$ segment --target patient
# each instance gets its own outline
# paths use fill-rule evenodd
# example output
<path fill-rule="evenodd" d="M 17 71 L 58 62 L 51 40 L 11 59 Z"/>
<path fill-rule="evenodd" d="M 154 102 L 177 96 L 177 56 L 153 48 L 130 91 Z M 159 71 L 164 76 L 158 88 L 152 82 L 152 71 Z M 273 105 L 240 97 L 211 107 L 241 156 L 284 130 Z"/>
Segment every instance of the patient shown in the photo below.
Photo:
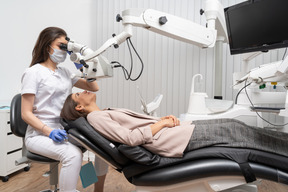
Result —
<path fill-rule="evenodd" d="M 158 118 L 138 113 L 125 109 L 121 109 L 109 108 L 102 110 L 96 105 L 96 94 L 86 91 L 75 93 L 68 96 L 61 111 L 61 117 L 67 120 L 74 120 L 80 117 L 86 117 L 89 123 L 102 135 L 109 140 L 133 146 L 141 145 L 148 150 L 156 154 L 167 157 L 182 157 L 185 152 L 205 147 L 214 146 L 219 146 L 256 149 L 283 155 L 288 157 L 288 134 L 280 132 L 249 126 L 240 121 L 232 119 L 201 120 L 190 122 L 181 122 L 173 115 Z"/>

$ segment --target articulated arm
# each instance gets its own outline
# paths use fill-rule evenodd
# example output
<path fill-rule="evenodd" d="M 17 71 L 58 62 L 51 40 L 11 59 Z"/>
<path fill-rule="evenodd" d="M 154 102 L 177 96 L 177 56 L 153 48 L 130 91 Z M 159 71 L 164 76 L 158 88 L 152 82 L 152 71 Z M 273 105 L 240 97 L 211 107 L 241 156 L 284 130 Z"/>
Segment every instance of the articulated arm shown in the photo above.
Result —
<path fill-rule="evenodd" d="M 124 27 L 124 31 L 118 35 L 115 36 L 105 42 L 99 49 L 92 53 L 85 56 L 83 61 L 88 61 L 96 57 L 108 49 L 111 45 L 118 47 L 122 43 L 128 38 L 132 36 L 132 26 L 141 27 L 168 37 L 169 37 L 185 42 L 196 45 L 203 48 L 214 47 L 217 38 L 227 42 L 227 35 L 226 26 L 223 8 L 219 1 L 215 0 L 207 0 L 205 13 L 207 21 L 207 27 L 198 24 L 182 18 L 162 12 L 150 9 L 145 10 L 133 9 L 124 10 L 122 13 L 122 17 L 117 16 L 117 21 L 122 20 Z"/>
<path fill-rule="evenodd" d="M 94 52 L 90 49 L 84 46 L 77 44 L 72 41 L 69 42 L 67 47 L 69 51 L 74 51 L 70 58 L 74 62 L 84 64 L 84 70 L 85 68 L 85 63 L 90 62 L 98 63 L 97 57 L 113 45 L 116 48 L 128 38 L 132 37 L 133 27 L 141 27 L 160 34 L 169 37 L 188 43 L 196 45 L 202 48 L 214 47 L 216 40 L 219 40 L 227 42 L 227 34 L 224 13 L 224 9 L 218 0 L 206 0 L 205 12 L 207 23 L 207 27 L 198 24 L 182 18 L 155 10 L 149 9 L 145 10 L 133 9 L 124 10 L 122 13 L 122 18 L 119 14 L 117 17 L 117 21 L 122 21 L 124 28 L 123 32 L 109 39 L 98 49 Z M 99 75 L 90 70 L 95 70 L 95 66 L 92 68 L 86 66 L 86 71 L 84 75 L 85 78 Z M 106 76 L 105 71 L 103 76 Z M 107 65 L 105 63 L 105 70 Z"/>

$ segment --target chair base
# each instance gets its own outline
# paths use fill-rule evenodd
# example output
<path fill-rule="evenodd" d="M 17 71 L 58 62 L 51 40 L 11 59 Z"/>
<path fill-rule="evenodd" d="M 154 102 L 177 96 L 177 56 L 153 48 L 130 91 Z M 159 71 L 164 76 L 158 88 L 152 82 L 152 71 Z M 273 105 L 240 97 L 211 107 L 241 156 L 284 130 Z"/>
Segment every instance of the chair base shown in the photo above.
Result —
<path fill-rule="evenodd" d="M 60 190 L 58 189 L 52 190 L 50 189 L 46 189 L 48 190 L 43 190 L 39 192 L 56 192 Z"/>
<path fill-rule="evenodd" d="M 54 187 L 53 185 L 54 189 L 55 190 L 49 189 L 39 191 L 41 192 L 56 192 L 60 191 L 58 187 L 57 186 L 56 184 Z"/>
<path fill-rule="evenodd" d="M 176 192 L 174 191 L 181 192 L 189 192 L 193 191 L 202 192 L 212 192 L 221 191 L 230 192 L 234 191 L 249 192 L 258 192 L 257 185 L 261 183 L 261 180 L 258 180 L 249 184 L 247 184 L 243 176 L 216 176 L 214 177 L 208 177 L 175 184 L 171 185 L 159 186 L 136 186 L 136 192 Z"/>
<path fill-rule="evenodd" d="M 52 190 L 50 189 L 39 191 L 42 192 L 55 192 L 59 191 L 59 190 L 56 185 L 55 187 L 57 187 L 54 189 L 56 190 Z M 81 192 L 77 190 L 76 190 L 75 192 Z"/>

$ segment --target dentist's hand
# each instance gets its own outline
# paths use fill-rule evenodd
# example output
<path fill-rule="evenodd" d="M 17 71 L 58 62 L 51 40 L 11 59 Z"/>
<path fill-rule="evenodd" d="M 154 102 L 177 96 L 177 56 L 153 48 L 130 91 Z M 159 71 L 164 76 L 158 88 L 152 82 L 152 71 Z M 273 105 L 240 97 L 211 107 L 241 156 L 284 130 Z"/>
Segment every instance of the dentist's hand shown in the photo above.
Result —
<path fill-rule="evenodd" d="M 67 140 L 67 134 L 65 130 L 58 129 L 54 129 L 49 135 L 49 139 L 50 138 L 54 141 L 60 143 L 64 141 L 66 138 Z"/>

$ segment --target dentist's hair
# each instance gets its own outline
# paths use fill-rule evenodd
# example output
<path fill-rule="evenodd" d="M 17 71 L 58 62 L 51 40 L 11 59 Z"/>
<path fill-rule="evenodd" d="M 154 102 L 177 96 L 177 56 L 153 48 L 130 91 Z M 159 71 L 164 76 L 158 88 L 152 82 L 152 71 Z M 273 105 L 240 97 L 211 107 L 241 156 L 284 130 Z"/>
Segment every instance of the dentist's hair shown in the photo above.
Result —
<path fill-rule="evenodd" d="M 63 36 L 66 37 L 67 35 L 67 34 L 63 29 L 56 27 L 48 27 L 43 30 L 40 33 L 33 50 L 32 53 L 32 60 L 30 66 L 30 67 L 38 63 L 41 63 L 45 61 L 49 58 L 49 55 L 50 45 L 54 40 Z"/>
<path fill-rule="evenodd" d="M 86 119 L 87 113 L 78 111 L 74 108 L 79 104 L 72 99 L 72 94 L 70 94 L 66 99 L 64 103 L 63 107 L 60 114 L 60 117 L 66 120 L 70 121 L 78 119 L 80 117 L 85 117 Z"/>

